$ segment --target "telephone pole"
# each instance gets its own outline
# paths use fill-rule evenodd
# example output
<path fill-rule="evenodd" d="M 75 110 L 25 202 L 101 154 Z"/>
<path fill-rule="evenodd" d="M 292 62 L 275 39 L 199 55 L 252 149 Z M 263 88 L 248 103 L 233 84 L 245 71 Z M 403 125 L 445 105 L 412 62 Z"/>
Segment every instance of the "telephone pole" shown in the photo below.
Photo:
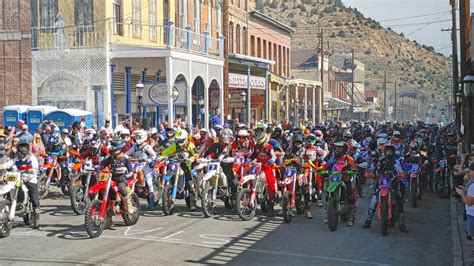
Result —
<path fill-rule="evenodd" d="M 224 37 L 224 64 L 223 79 L 224 87 L 223 91 L 224 95 L 224 110 L 221 110 L 222 114 L 224 114 L 224 121 L 227 121 L 227 117 L 228 113 L 231 109 L 230 110 L 229 96 L 228 98 L 229 92 L 229 35 L 229 5 L 228 0 L 223 0 L 222 3 L 223 12 L 222 21 L 222 34 Z M 247 122 L 250 123 L 250 121 Z"/>
<path fill-rule="evenodd" d="M 319 119 L 318 123 L 322 123 L 323 121 L 323 117 L 324 97 L 324 36 L 323 34 L 324 32 L 322 28 L 320 31 L 320 39 L 321 37 L 320 45 L 320 49 L 321 65 L 320 69 L 321 81 L 321 90 L 319 99 L 320 107 L 318 111 L 318 115 Z"/>
<path fill-rule="evenodd" d="M 387 88 L 386 83 L 387 85 L 386 76 L 386 69 L 384 72 L 384 82 L 383 86 L 384 94 L 384 121 L 387 121 L 387 116 L 386 99 L 386 92 Z"/>
<path fill-rule="evenodd" d="M 394 109 L 393 120 L 396 121 L 397 121 L 397 83 L 395 80 L 394 87 Z"/>
<path fill-rule="evenodd" d="M 352 59 L 351 63 L 352 73 L 351 93 L 351 105 L 350 109 L 351 117 L 352 121 L 354 118 L 354 83 L 355 77 L 354 79 L 355 73 L 354 60 L 354 51 L 352 48 Z"/>
<path fill-rule="evenodd" d="M 452 27 L 451 31 L 452 47 L 452 76 L 453 86 L 452 91 L 453 99 L 456 99 L 456 95 L 459 89 L 459 72 L 458 65 L 457 32 L 457 20 L 456 16 L 457 0 L 450 0 L 452 8 Z M 456 102 L 455 107 L 455 122 L 458 129 L 459 129 L 460 124 L 461 104 Z"/>

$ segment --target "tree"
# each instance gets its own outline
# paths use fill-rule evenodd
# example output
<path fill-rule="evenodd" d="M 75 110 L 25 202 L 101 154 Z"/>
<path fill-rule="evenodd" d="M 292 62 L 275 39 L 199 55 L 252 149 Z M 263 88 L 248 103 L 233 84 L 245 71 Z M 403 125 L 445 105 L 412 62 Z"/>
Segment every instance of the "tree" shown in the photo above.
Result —
<path fill-rule="evenodd" d="M 297 28 L 297 22 L 293 20 L 290 22 L 290 26 L 293 28 Z"/>
<path fill-rule="evenodd" d="M 345 38 L 347 36 L 346 32 L 341 30 L 341 31 L 338 32 L 337 36 L 343 38 Z"/>
<path fill-rule="evenodd" d="M 339 27 L 343 25 L 341 21 L 337 20 L 339 21 L 336 21 L 336 23 L 334 25 Z"/>
<path fill-rule="evenodd" d="M 257 11 L 262 12 L 263 12 L 264 8 L 264 5 L 263 0 L 256 0 L 256 7 Z"/>

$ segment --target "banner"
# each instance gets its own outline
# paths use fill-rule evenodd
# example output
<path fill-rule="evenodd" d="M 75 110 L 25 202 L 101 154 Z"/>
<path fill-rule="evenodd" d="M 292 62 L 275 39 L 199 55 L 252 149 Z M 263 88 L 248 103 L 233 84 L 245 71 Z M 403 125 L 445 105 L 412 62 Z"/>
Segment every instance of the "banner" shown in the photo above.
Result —
<path fill-rule="evenodd" d="M 143 104 L 146 105 L 168 105 L 168 101 L 169 97 L 167 89 L 167 85 L 166 82 L 148 81 L 144 83 Z M 174 87 L 173 85 L 173 90 L 176 95 L 177 92 L 177 97 L 174 97 L 173 101 L 175 105 L 186 105 L 187 100 L 186 97 L 186 82 L 175 82 Z"/>

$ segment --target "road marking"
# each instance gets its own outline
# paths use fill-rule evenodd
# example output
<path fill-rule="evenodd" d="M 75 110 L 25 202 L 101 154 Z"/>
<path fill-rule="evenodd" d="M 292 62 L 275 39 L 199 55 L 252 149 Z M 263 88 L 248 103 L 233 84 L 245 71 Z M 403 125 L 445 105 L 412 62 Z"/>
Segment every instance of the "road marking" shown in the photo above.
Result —
<path fill-rule="evenodd" d="M 174 233 L 162 238 L 162 239 L 166 239 L 165 240 L 167 239 L 179 241 L 182 239 L 171 239 L 171 237 L 178 235 L 184 232 L 185 231 L 179 231 L 175 233 Z"/>
<path fill-rule="evenodd" d="M 143 233 L 147 233 L 160 230 L 164 229 L 162 228 L 158 228 L 147 230 L 132 230 L 132 227 L 127 227 L 126 231 L 124 232 L 124 236 L 129 236 L 138 235 Z M 133 232 L 135 233 L 132 233 Z"/>
<path fill-rule="evenodd" d="M 203 234 L 199 236 L 204 239 L 213 240 L 218 240 L 216 241 L 201 241 L 201 243 L 214 245 L 218 245 L 222 246 L 228 244 L 229 244 L 230 240 L 222 239 L 213 237 L 211 236 L 215 236 L 219 237 L 220 236 L 228 238 L 235 238 L 232 236 L 216 234 Z"/>

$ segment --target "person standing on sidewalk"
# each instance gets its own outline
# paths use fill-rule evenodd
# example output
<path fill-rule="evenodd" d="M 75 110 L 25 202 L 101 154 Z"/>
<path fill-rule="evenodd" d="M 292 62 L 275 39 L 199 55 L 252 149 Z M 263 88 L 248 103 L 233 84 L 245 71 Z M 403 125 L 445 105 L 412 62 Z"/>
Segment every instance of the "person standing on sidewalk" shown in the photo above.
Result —
<path fill-rule="evenodd" d="M 461 186 L 456 187 L 456 192 L 461 196 L 463 201 L 465 205 L 467 217 L 467 239 L 471 241 L 474 236 L 474 163 L 469 164 L 468 180 L 466 186 L 463 187 Z"/>

